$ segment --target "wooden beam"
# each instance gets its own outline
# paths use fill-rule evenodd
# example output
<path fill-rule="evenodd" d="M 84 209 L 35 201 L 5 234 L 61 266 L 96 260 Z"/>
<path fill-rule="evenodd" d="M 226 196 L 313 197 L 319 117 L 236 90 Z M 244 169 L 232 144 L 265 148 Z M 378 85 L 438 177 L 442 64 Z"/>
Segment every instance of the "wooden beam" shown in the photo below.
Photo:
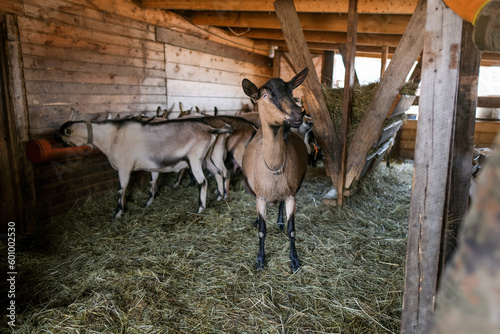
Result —
<path fill-rule="evenodd" d="M 376 140 L 385 119 L 406 80 L 406 76 L 410 71 L 421 52 L 423 46 L 426 15 L 425 4 L 426 0 L 420 0 L 419 4 L 408 25 L 408 27 L 399 44 L 372 100 L 362 121 L 358 127 L 348 151 L 348 161 L 346 181 L 346 187 L 349 188 L 354 180 L 359 177 L 362 171 L 368 151 L 372 145 Z"/>
<path fill-rule="evenodd" d="M 389 47 L 384 45 L 383 47 L 382 45 L 381 60 L 381 70 L 380 77 L 382 78 L 384 73 L 385 73 L 389 56 Z"/>
<path fill-rule="evenodd" d="M 339 162 L 339 172 L 336 185 L 337 191 L 337 205 L 342 207 L 345 179 L 347 154 L 349 125 L 354 97 L 354 86 L 357 79 L 355 69 L 356 43 L 356 33 L 358 17 L 357 10 L 357 0 L 349 0 L 349 19 L 345 55 L 343 55 L 345 68 L 345 74 L 342 111 L 342 119 L 340 127 L 340 136 L 341 158 Z"/>
<path fill-rule="evenodd" d="M 396 48 L 402 35 L 388 34 L 373 34 L 363 33 L 357 36 L 357 45 L 376 46 L 384 45 Z M 347 33 L 341 32 L 330 32 L 308 31 L 303 31 L 307 42 L 328 43 L 346 43 L 347 39 Z M 242 36 L 249 38 L 258 39 L 285 40 L 282 31 L 277 29 L 266 29 L 252 28 L 249 32 L 247 29 L 233 28 L 238 34 L 240 29 L 242 33 L 245 32 Z"/>
<path fill-rule="evenodd" d="M 335 44 L 323 43 L 311 43 L 307 42 L 306 44 L 310 51 L 312 52 L 316 51 L 317 53 L 321 53 L 326 50 L 327 51 L 339 51 L 340 53 L 341 47 L 344 43 Z M 372 57 L 380 58 L 380 47 L 372 46 L 359 46 L 358 44 L 357 50 L 357 54 L 362 53 L 369 53 L 373 54 Z M 279 40 L 269 40 L 270 45 L 274 45 L 278 46 L 283 49 L 287 48 L 286 42 Z M 395 52 L 395 48 L 389 48 L 389 54 L 391 55 Z"/>
<path fill-rule="evenodd" d="M 300 21 L 293 4 L 293 0 L 276 0 L 274 4 L 286 41 L 295 68 L 299 69 L 308 68 L 309 73 L 302 87 L 305 102 L 315 124 L 314 133 L 325 156 L 325 167 L 335 185 L 338 172 L 338 161 L 339 157 L 335 154 L 339 146 L 337 136 L 322 92 L 320 83 L 300 25 Z"/>
<path fill-rule="evenodd" d="M 442 267 L 448 261 L 457 244 L 459 227 L 460 227 L 468 210 L 469 204 L 469 192 L 471 181 L 471 163 L 473 156 L 473 152 L 475 125 L 475 118 L 477 103 L 478 85 L 479 71 L 481 59 L 481 53 L 476 47 L 473 41 L 473 25 L 465 20 L 463 24 L 462 43 L 462 49 L 460 63 L 460 73 L 455 130 L 453 144 L 453 160 L 451 166 L 451 178 L 448 204 L 447 202 L 448 213 L 445 217 L 445 225 L 443 234 L 445 247 L 443 254 Z"/>
<path fill-rule="evenodd" d="M 185 1 L 171 0 L 143 0 L 139 2 L 143 8 L 156 8 L 172 10 L 221 11 L 251 11 L 266 12 L 275 11 L 271 1 L 267 0 L 240 1 L 242 0 L 220 0 L 216 1 L 210 0 Z M 381 0 L 360 0 L 358 13 L 412 14 L 414 10 L 418 0 L 385 1 Z M 298 12 L 316 12 L 320 11 L 324 13 L 347 13 L 348 9 L 348 0 L 317 0 L 313 1 L 307 0 L 295 0 L 294 3 Z"/>
<path fill-rule="evenodd" d="M 262 66 L 270 66 L 271 62 L 269 57 L 238 48 L 212 41 L 203 39 L 188 34 L 182 33 L 169 29 L 157 27 L 156 32 L 156 39 L 161 42 L 189 49 L 198 51 L 223 57 L 226 57 L 256 64 Z"/>
<path fill-rule="evenodd" d="M 322 59 L 322 64 L 321 83 L 326 86 L 330 88 L 332 87 L 333 80 L 334 60 L 335 55 L 335 51 L 324 51 L 324 53 Z"/>
<path fill-rule="evenodd" d="M 208 25 L 225 27 L 229 26 L 232 27 L 276 29 L 280 29 L 280 25 L 275 13 L 271 12 L 267 13 L 251 12 L 194 12 L 191 20 L 193 24 L 200 25 Z M 358 29 L 358 33 L 389 34 L 399 35 L 403 34 L 412 15 L 393 15 L 371 14 L 359 14 Z M 348 19 L 346 15 L 309 13 L 303 13 L 298 15 L 302 30 L 338 32 L 347 32 Z"/>
<path fill-rule="evenodd" d="M 445 202 L 451 157 L 456 108 L 457 104 L 462 20 L 440 0 L 428 0 L 422 70 L 422 83 L 414 164 L 414 174 L 410 210 L 402 317 L 401 333 L 423 333 L 434 311 L 436 290 L 438 281 L 438 269 Z"/>

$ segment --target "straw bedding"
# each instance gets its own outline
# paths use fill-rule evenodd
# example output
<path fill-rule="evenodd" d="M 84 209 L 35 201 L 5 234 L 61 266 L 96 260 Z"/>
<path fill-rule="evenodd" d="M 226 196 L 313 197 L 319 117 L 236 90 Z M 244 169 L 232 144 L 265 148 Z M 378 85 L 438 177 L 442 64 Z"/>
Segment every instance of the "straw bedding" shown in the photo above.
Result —
<path fill-rule="evenodd" d="M 198 188 L 189 186 L 186 181 L 176 191 L 170 187 L 175 175 L 162 175 L 163 185 L 153 205 L 147 208 L 142 207 L 148 196 L 148 186 L 137 181 L 130 191 L 128 210 L 121 220 L 110 219 L 116 204 L 115 190 L 111 190 L 106 196 L 81 203 L 65 215 L 57 217 L 37 235 L 17 238 L 17 329 L 20 333 L 399 333 L 412 167 L 405 163 L 388 168 L 380 164 L 360 182 L 360 190 L 340 208 L 321 205 L 322 195 L 331 188 L 331 180 L 326 176 L 323 168 L 309 168 L 302 188 L 298 194 L 296 224 L 298 254 L 302 264 L 301 270 L 292 274 L 290 268 L 287 236 L 276 227 L 277 206 L 268 210 L 267 269 L 259 272 L 254 268 L 258 246 L 257 230 L 253 223 L 256 216 L 255 199 L 244 192 L 241 174 L 233 177 L 231 197 L 227 201 L 215 202 L 213 179 L 209 179 L 208 209 L 203 214 L 195 214 Z M 3 315 L 0 329 L 6 329 Z"/>

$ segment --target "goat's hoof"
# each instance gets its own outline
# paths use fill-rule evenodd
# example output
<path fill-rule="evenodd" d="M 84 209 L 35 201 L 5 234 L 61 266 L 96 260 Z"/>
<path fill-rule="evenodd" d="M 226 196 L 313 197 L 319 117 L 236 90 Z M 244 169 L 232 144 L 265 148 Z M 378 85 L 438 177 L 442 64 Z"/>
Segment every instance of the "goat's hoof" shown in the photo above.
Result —
<path fill-rule="evenodd" d="M 298 259 L 296 259 L 291 261 L 291 267 L 292 273 L 294 273 L 298 271 L 299 269 L 300 271 L 300 263 Z"/>
<path fill-rule="evenodd" d="M 259 258 L 257 259 L 256 268 L 258 270 L 264 270 L 265 268 L 265 260 L 263 258 Z"/>
<path fill-rule="evenodd" d="M 282 223 L 278 223 L 278 225 L 279 231 L 283 232 L 285 229 L 284 224 Z"/>
<path fill-rule="evenodd" d="M 121 217 L 123 213 L 123 211 L 119 210 L 121 211 L 117 211 L 113 216 L 113 219 L 116 219 L 121 218 Z"/>

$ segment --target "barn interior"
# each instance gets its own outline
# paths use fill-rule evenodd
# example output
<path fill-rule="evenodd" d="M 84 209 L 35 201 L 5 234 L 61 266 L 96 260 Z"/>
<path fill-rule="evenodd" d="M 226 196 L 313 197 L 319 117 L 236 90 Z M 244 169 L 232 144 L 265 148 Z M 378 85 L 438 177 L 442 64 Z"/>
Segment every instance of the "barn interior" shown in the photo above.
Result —
<path fill-rule="evenodd" d="M 17 299 L 2 295 L 3 313 L 13 299 L 17 304 L 16 325 L 26 332 L 76 333 L 81 332 L 166 333 L 172 332 L 393 333 L 422 333 L 432 316 L 439 279 L 457 244 L 458 232 L 467 214 L 472 173 L 481 168 L 473 147 L 493 150 L 499 125 L 500 97 L 494 95 L 494 88 L 481 97 L 479 86 L 497 86 L 498 52 L 477 50 L 473 42 L 474 27 L 440 0 L 326 0 L 182 1 L 160 0 L 0 0 L 2 89 L 0 201 L 2 245 L 7 254 L 9 228 L 16 226 L 16 271 L 2 264 L 6 272 L 16 272 Z M 235 174 L 228 202 L 209 201 L 208 212 L 194 215 L 196 190 L 184 183 L 181 189 L 170 189 L 174 176 L 165 174 L 157 203 L 143 210 L 149 179 L 148 173 L 135 173 L 128 212 L 122 220 L 112 220 L 119 178 L 103 153 L 83 148 L 68 150 L 54 140 L 54 134 L 75 109 L 78 120 L 97 122 L 111 117 L 156 116 L 158 108 L 176 119 L 182 110 L 200 110 L 204 115 L 237 115 L 253 111 L 254 105 L 240 86 L 245 77 L 259 85 L 276 76 L 288 80 L 307 66 L 311 74 L 296 92 L 314 123 L 314 134 L 324 158 L 317 167 L 310 167 L 298 203 L 298 249 L 304 252 L 305 267 L 297 273 L 289 273 L 286 236 L 275 231 L 270 267 L 260 274 L 254 267 L 257 240 L 254 226 L 255 200 L 244 192 L 241 174 Z M 365 70 L 377 74 L 368 97 L 363 91 Z M 6 316 L 0 326 L 11 329 Z"/>

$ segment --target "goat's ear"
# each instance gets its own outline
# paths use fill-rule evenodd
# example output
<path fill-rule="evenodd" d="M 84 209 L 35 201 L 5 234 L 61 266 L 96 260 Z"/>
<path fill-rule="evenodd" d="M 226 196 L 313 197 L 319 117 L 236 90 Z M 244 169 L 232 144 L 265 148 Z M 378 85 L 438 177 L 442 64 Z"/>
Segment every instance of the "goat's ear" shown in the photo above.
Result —
<path fill-rule="evenodd" d="M 242 82 L 242 87 L 246 95 L 256 100 L 258 99 L 259 90 L 258 87 L 249 80 L 245 78 Z"/>
<path fill-rule="evenodd" d="M 308 74 L 308 68 L 306 68 L 303 70 L 294 77 L 291 79 L 289 83 L 292 85 L 293 89 L 294 89 L 301 85 L 306 78 Z"/>
<path fill-rule="evenodd" d="M 72 106 L 71 108 L 71 112 L 69 118 L 68 122 L 69 121 L 76 121 L 77 113 L 77 112 Z"/>

